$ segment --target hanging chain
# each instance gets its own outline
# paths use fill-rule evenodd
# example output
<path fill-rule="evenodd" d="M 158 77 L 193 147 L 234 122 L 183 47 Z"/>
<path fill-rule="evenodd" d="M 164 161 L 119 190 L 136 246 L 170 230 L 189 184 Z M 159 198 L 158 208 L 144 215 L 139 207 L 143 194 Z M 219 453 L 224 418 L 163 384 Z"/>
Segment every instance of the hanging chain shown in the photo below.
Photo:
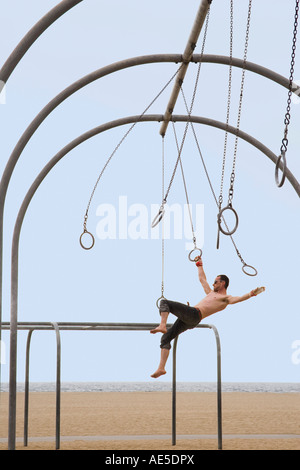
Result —
<path fill-rule="evenodd" d="M 226 221 L 222 215 L 221 217 L 226 227 L 231 240 L 238 256 L 242 264 L 243 264 L 242 269 L 244 273 L 250 276 L 256 276 L 257 272 L 256 268 L 252 266 L 247 264 L 242 257 L 240 251 L 239 251 L 231 233 L 229 231 Z M 202 163 L 210 188 L 214 199 L 217 206 L 218 208 L 218 200 L 211 181 L 205 162 L 203 157 L 197 136 L 194 127 L 193 123 L 191 121 L 191 126 L 195 140 L 196 144 Z M 187 108 L 187 106 L 186 101 L 185 99 L 185 104 Z M 247 270 L 251 272 L 247 272 L 247 271 Z M 183 94 L 183 89 L 182 92 Z"/>
<path fill-rule="evenodd" d="M 162 273 L 161 292 L 161 297 L 164 298 L 164 257 L 165 253 L 164 236 L 164 220 L 162 220 Z M 165 164 L 165 153 L 164 148 L 165 150 L 164 143 L 164 136 L 162 136 L 162 198 L 164 195 L 164 184 Z"/>
<path fill-rule="evenodd" d="M 223 159 L 222 163 L 221 182 L 220 186 L 219 205 L 219 210 L 220 212 L 223 202 L 223 189 L 225 169 L 226 157 L 227 151 L 228 133 L 228 129 L 230 113 L 231 100 L 232 80 L 232 67 L 233 45 L 233 0 L 230 0 L 230 60 L 229 67 L 228 90 L 227 104 L 226 123 L 226 129 L 224 143 Z"/>
<path fill-rule="evenodd" d="M 288 142 L 287 136 L 288 134 L 288 127 L 290 123 L 291 117 L 290 111 L 291 109 L 291 103 L 293 83 L 294 72 L 295 60 L 296 45 L 297 37 L 298 22 L 299 8 L 299 0 L 296 0 L 295 13 L 294 23 L 293 38 L 292 50 L 291 59 L 290 73 L 289 82 L 289 87 L 287 103 L 287 108 L 284 121 L 285 127 L 284 134 L 284 138 L 282 139 L 281 152 L 287 152 Z"/>
<path fill-rule="evenodd" d="M 241 115 L 243 96 L 244 91 L 245 73 L 245 67 L 247 58 L 249 38 L 250 25 L 252 5 L 252 0 L 249 0 L 248 12 L 246 32 L 244 53 L 243 62 L 243 66 L 241 82 L 240 97 L 239 102 L 237 124 L 237 132 L 235 140 L 234 150 L 234 154 L 232 170 L 230 178 L 230 185 L 228 199 L 228 206 L 231 207 L 232 203 L 234 190 L 235 172 L 237 152 L 237 149 L 239 137 L 239 132 Z"/>
<path fill-rule="evenodd" d="M 161 299 L 165 299 L 164 294 L 164 260 L 165 254 L 164 233 L 164 220 L 162 220 L 162 247 L 161 252 L 162 258 L 161 265 L 162 269 L 161 290 L 161 296 L 157 299 L 156 304 L 157 308 L 159 308 Z M 162 198 L 164 195 L 164 188 L 165 162 L 165 158 L 164 143 L 165 145 L 164 137 L 165 137 L 163 134 L 162 139 Z"/>
<path fill-rule="evenodd" d="M 289 88 L 287 102 L 287 108 L 284 121 L 285 127 L 284 132 L 284 136 L 281 143 L 280 154 L 276 162 L 275 173 L 275 181 L 278 187 L 282 187 L 285 181 L 287 168 L 286 155 L 288 144 L 288 128 L 290 123 L 291 117 L 290 110 L 291 112 L 291 102 L 293 85 L 293 81 L 295 61 L 295 57 L 297 36 L 298 21 L 299 9 L 299 0 L 296 0 L 294 22 L 293 39 L 291 59 L 290 73 L 289 82 Z M 279 179 L 279 168 L 281 164 L 282 174 L 281 179 Z"/>
<path fill-rule="evenodd" d="M 236 211 L 232 206 L 232 203 L 234 190 L 235 172 L 240 123 L 244 88 L 246 64 L 248 48 L 249 38 L 250 24 L 252 4 L 252 0 L 249 0 L 246 34 L 244 52 L 243 64 L 238 111 L 237 124 L 235 140 L 233 161 L 228 195 L 228 201 L 227 206 L 222 209 L 223 197 L 223 188 L 226 158 L 227 149 L 228 131 L 229 118 L 230 114 L 231 98 L 232 72 L 232 60 L 233 38 L 233 0 L 231 0 L 230 5 L 230 60 L 227 106 L 226 127 L 222 167 L 219 202 L 218 206 L 219 210 L 217 220 L 218 224 L 217 243 L 217 249 L 219 249 L 220 239 L 220 231 L 225 235 L 231 235 L 237 230 L 239 221 L 238 215 Z M 232 230 L 228 231 L 225 231 L 221 223 L 224 218 L 223 215 L 225 211 L 229 211 L 233 213 L 235 218 L 235 224 Z"/>

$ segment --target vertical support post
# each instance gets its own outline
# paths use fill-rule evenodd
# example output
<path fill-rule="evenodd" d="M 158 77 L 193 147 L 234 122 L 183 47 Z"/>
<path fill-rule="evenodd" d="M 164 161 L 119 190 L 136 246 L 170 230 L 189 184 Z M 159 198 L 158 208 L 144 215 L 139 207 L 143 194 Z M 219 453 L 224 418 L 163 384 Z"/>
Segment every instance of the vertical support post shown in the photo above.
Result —
<path fill-rule="evenodd" d="M 178 336 L 177 336 L 174 341 L 173 348 L 173 364 L 172 385 L 172 446 L 176 445 L 176 352 L 177 348 Z"/>
<path fill-rule="evenodd" d="M 58 325 L 55 321 L 51 323 L 56 333 L 57 357 L 56 362 L 56 450 L 60 449 L 60 429 L 61 395 L 61 344 L 60 333 Z M 25 393 L 24 416 L 24 447 L 28 446 L 28 426 L 29 404 L 29 363 L 30 351 L 31 337 L 34 330 L 33 329 L 28 332 L 26 351 L 26 361 L 25 384 Z"/>
<path fill-rule="evenodd" d="M 30 347 L 32 334 L 34 330 L 32 328 L 28 333 L 26 349 L 26 356 L 25 377 L 25 386 L 24 407 L 24 436 L 23 441 L 24 447 L 27 447 L 28 443 L 28 425 L 29 403 L 29 369 Z"/>
<path fill-rule="evenodd" d="M 217 349 L 217 397 L 218 419 L 218 450 L 222 450 L 222 393 L 221 370 L 221 348 L 219 335 L 217 330 L 215 326 L 210 324 L 210 328 L 214 331 L 216 341 Z"/>
<path fill-rule="evenodd" d="M 42 33 L 48 29 L 54 22 L 76 5 L 82 2 L 82 0 L 62 0 L 37 22 L 22 39 L 3 65 L 0 70 L 0 81 L 6 83 L 15 68 L 25 54 Z M 10 166 L 8 162 L 1 179 L 0 184 L 0 275 L 0 341 L 2 337 L 2 313 L 3 281 L 3 228 L 4 218 L 3 214 L 6 194 L 8 185 L 16 162 Z M 16 366 L 13 361 L 10 371 L 10 386 L 9 425 L 8 438 L 9 442 L 8 447 L 11 451 L 15 449 L 15 436 L 12 436 L 16 429 L 15 420 L 16 392 L 14 389 L 16 386 L 15 376 Z M 17 347 L 17 340 L 14 326 L 14 331 L 11 336 L 11 351 Z M 15 356 L 14 352 L 10 352 L 11 356 L 14 362 Z M 0 360 L 0 384 L 2 370 Z M 20 13 L 16 10 L 16 16 Z"/>
<path fill-rule="evenodd" d="M 12 250 L 11 273 L 11 303 L 10 326 L 10 362 L 9 385 L 9 409 L 8 432 L 8 450 L 15 450 L 16 440 L 16 413 L 17 391 L 17 346 L 18 324 L 18 314 L 17 310 L 18 298 L 18 244 L 16 244 L 16 250 Z"/>
<path fill-rule="evenodd" d="M 202 325 L 199 327 L 212 329 L 215 335 L 216 342 L 217 348 L 217 409 L 218 431 L 218 450 L 222 450 L 222 393 L 221 370 L 221 349 L 220 340 L 217 328 L 213 325 Z M 173 352 L 173 363 L 172 386 L 172 445 L 176 445 L 176 357 L 178 336 L 174 339 Z"/>
<path fill-rule="evenodd" d="M 60 421 L 61 399 L 61 344 L 60 333 L 58 325 L 56 322 L 52 322 L 52 324 L 54 328 L 56 333 L 57 351 L 57 360 L 56 383 L 56 449 L 57 451 L 60 447 Z"/>

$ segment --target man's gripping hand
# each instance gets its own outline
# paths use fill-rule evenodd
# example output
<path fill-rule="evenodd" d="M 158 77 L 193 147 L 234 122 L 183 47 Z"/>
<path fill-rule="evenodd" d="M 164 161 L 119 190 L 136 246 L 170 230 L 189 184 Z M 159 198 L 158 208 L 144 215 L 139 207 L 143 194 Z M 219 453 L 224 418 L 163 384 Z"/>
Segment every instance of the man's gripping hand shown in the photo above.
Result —
<path fill-rule="evenodd" d="M 197 256 L 195 259 L 196 265 L 197 267 L 202 266 L 203 266 L 203 264 L 202 260 L 200 256 Z"/>

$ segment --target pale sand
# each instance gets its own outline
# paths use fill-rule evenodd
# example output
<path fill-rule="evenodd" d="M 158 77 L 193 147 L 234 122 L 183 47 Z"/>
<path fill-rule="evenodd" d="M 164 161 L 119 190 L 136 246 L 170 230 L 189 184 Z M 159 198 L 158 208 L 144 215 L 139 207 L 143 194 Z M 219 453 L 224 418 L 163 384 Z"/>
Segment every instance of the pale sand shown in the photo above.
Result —
<path fill-rule="evenodd" d="M 63 392 L 61 398 L 61 449 L 146 450 L 186 450 L 217 449 L 217 439 L 177 439 L 176 447 L 171 445 L 171 439 L 164 436 L 171 435 L 171 392 L 122 392 L 118 393 L 92 392 L 85 393 Z M 252 450 L 257 449 L 300 450 L 300 438 L 282 438 L 282 435 L 300 435 L 300 394 L 248 393 L 226 393 L 222 396 L 223 418 L 223 450 Z M 177 435 L 217 435 L 217 402 L 215 393 L 189 393 L 177 392 Z M 30 396 L 29 449 L 55 449 L 55 394 L 32 392 Z M 145 436 L 145 439 L 131 440 L 82 440 L 64 441 L 63 436 Z M 1 403 L 0 438 L 7 438 L 8 393 L 1 393 Z M 24 394 L 19 392 L 17 406 L 17 437 L 23 437 L 23 422 Z M 30 437 L 53 437 L 52 441 L 38 442 L 30 442 Z M 226 435 L 242 435 L 246 438 L 226 438 Z M 23 443 L 17 442 L 17 449 L 24 449 Z M 2 442 L 0 449 L 7 449 L 7 444 Z M 267 435 L 258 439 L 253 435 Z M 146 436 L 158 436 L 154 440 Z"/>

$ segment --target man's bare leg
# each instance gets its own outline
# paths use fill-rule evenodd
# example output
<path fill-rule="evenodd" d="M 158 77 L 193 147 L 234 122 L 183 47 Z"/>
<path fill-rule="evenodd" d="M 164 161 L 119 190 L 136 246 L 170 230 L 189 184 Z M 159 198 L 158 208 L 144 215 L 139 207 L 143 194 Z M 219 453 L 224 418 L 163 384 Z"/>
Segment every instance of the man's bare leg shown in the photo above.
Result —
<path fill-rule="evenodd" d="M 160 325 L 155 328 L 156 329 L 150 330 L 150 333 L 154 334 L 159 332 L 163 333 L 163 334 L 167 332 L 167 330 L 166 326 L 169 313 L 170 312 L 161 312 L 161 320 Z"/>
<path fill-rule="evenodd" d="M 153 378 L 157 378 L 161 376 L 162 375 L 166 374 L 165 366 L 169 355 L 169 350 L 167 349 L 161 349 L 161 357 L 159 365 L 157 371 L 150 376 Z"/>

